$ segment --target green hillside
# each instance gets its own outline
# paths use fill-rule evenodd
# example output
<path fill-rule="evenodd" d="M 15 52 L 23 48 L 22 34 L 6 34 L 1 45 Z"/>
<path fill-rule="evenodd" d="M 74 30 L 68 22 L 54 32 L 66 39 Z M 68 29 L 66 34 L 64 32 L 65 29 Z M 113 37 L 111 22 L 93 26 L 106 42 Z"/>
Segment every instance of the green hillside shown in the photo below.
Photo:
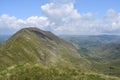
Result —
<path fill-rule="evenodd" d="M 16 65 L 9 67 L 5 70 L 3 70 L 0 74 L 0 80 L 120 80 L 120 79 L 116 77 L 101 75 L 103 74 L 91 73 L 81 72 L 81 71 L 74 68 L 68 68 L 70 67 L 64 68 L 60 68 L 52 66 L 51 67 L 47 67 L 41 64 L 36 64 L 32 65 L 27 63 L 23 65 Z"/>
<path fill-rule="evenodd" d="M 85 59 L 80 56 L 77 52 L 74 46 L 66 41 L 61 39 L 50 32 L 46 31 L 43 31 L 37 28 L 25 28 L 19 31 L 9 39 L 7 41 L 1 48 L 0 52 L 0 56 L 3 56 L 1 57 L 0 58 L 0 66 L 10 66 L 16 64 L 33 63 L 41 63 L 47 65 L 61 65 L 75 67 L 83 68 L 83 70 L 87 68 L 88 67 L 84 68 L 84 66 L 88 66 L 89 68 L 89 62 Z"/>
<path fill-rule="evenodd" d="M 92 63 L 92 67 L 91 69 L 96 72 L 98 73 L 102 73 L 106 75 L 110 75 L 119 76 L 120 78 L 120 44 L 119 39 L 120 41 L 120 36 L 112 36 L 108 35 L 104 36 L 100 35 L 102 36 L 74 36 L 76 37 L 72 36 L 66 37 L 64 38 L 68 40 L 77 46 L 78 50 L 78 51 L 80 54 L 82 56 L 87 59 Z"/>

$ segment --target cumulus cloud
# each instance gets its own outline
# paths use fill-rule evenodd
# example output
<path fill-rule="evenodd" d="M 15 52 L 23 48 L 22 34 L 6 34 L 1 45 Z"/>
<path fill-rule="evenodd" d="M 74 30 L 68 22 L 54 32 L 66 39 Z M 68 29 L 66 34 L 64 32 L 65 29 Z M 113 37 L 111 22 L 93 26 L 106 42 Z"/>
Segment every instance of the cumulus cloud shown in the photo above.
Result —
<path fill-rule="evenodd" d="M 50 29 L 52 31 L 55 33 L 62 34 L 60 33 L 69 34 L 88 34 L 88 32 L 91 33 L 95 33 L 96 29 L 97 29 L 96 26 L 98 22 L 99 21 L 94 21 L 93 16 L 95 14 L 93 14 L 89 12 L 84 14 L 80 14 L 77 10 L 77 9 L 74 8 L 74 4 L 71 2 L 67 2 L 69 3 L 60 4 L 62 3 L 49 3 L 42 6 L 41 7 L 41 8 L 46 16 L 47 16 L 50 22 L 54 23 L 55 24 L 51 26 Z"/>
<path fill-rule="evenodd" d="M 65 19 L 76 19 L 80 18 L 80 14 L 78 13 L 76 9 L 74 9 L 74 5 L 71 3 L 66 4 L 56 3 L 57 4 L 53 3 L 50 3 L 42 6 L 41 7 L 43 11 L 49 19 L 54 20 L 52 21 L 57 21 L 55 20 L 60 21 L 65 21 Z"/>
<path fill-rule="evenodd" d="M 110 9 L 109 9 L 101 19 L 96 19 L 94 13 L 89 12 L 82 14 L 77 11 L 74 6 L 74 0 L 63 0 L 65 1 L 58 0 L 56 3 L 56 0 L 52 0 L 52 2 L 41 6 L 41 8 L 44 14 L 44 16 L 33 16 L 29 17 L 26 19 L 18 19 L 14 16 L 10 16 L 6 14 L 1 15 L 0 18 L 0 34 L 4 34 L 13 33 L 22 28 L 27 27 L 39 27 L 40 29 L 52 31 L 53 33 L 60 34 L 74 34 L 81 35 L 104 34 L 120 34 L 120 13 L 115 11 L 116 10 Z"/>
<path fill-rule="evenodd" d="M 102 24 L 101 28 L 103 26 L 104 29 L 100 32 L 107 33 L 108 33 L 112 34 L 110 33 L 115 34 L 120 34 L 119 31 L 120 33 L 120 13 L 115 11 L 116 10 L 110 9 L 106 12 L 106 13 L 102 20 L 101 19 Z M 99 27 L 100 27 L 100 26 L 99 25 Z"/>
<path fill-rule="evenodd" d="M 54 23 L 55 24 L 51 26 L 50 29 L 52 31 L 55 33 L 62 34 L 60 33 L 67 34 L 87 34 L 85 35 L 92 34 L 120 34 L 120 33 L 118 33 L 120 30 L 120 13 L 119 13 L 112 9 L 109 9 L 101 19 L 95 19 L 95 17 L 94 13 L 90 13 L 90 12 L 82 14 L 81 14 L 77 11 L 78 10 L 74 8 L 74 4 L 72 2 L 64 3 L 60 4 L 62 3 L 56 3 L 52 2 L 54 3 L 49 3 L 42 6 L 41 7 L 41 8 L 46 16 L 47 16 L 50 22 Z"/>
<path fill-rule="evenodd" d="M 46 29 L 47 26 L 51 25 L 50 22 L 49 22 L 47 17 L 43 17 L 42 15 L 42 17 L 36 16 L 32 16 L 24 20 L 22 19 L 18 19 L 14 16 L 10 16 L 6 14 L 4 14 L 0 16 L 0 34 L 10 34 L 14 33 L 18 30 L 25 27 L 38 27 L 42 29 Z"/>
<path fill-rule="evenodd" d="M 73 3 L 69 2 L 70 3 L 63 3 L 65 4 L 57 3 L 49 3 L 42 6 L 41 7 L 41 8 L 46 16 L 47 16 L 50 21 L 51 22 L 55 24 L 51 26 L 50 29 L 51 30 L 56 33 L 56 32 L 61 33 L 66 32 L 66 29 L 69 33 L 70 32 L 72 31 L 72 33 L 77 26 L 79 24 L 77 22 L 80 20 L 81 16 L 78 12 L 74 7 Z"/>

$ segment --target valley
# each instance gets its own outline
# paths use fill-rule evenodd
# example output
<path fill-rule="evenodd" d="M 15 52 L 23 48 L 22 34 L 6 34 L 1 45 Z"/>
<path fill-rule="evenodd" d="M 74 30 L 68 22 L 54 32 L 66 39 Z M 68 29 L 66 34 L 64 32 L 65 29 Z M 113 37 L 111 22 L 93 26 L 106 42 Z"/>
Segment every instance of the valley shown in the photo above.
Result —
<path fill-rule="evenodd" d="M 102 35 L 104 36 L 100 35 L 101 36 L 97 35 L 99 36 L 68 36 L 63 38 L 71 42 L 76 45 L 77 48 L 79 53 L 80 53 L 80 55 L 88 60 L 92 63 L 92 70 L 98 73 L 102 73 L 106 75 L 112 75 L 120 77 L 120 64 L 119 66 L 120 60 L 120 36 L 108 35 Z"/>

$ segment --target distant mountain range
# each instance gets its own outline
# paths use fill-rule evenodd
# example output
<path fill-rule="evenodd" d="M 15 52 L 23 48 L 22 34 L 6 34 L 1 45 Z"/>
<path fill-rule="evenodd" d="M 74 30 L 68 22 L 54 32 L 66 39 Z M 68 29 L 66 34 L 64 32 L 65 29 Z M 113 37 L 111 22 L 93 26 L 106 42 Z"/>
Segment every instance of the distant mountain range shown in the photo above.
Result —
<path fill-rule="evenodd" d="M 0 45 L 2 45 L 6 40 L 10 38 L 11 35 L 0 35 Z"/>

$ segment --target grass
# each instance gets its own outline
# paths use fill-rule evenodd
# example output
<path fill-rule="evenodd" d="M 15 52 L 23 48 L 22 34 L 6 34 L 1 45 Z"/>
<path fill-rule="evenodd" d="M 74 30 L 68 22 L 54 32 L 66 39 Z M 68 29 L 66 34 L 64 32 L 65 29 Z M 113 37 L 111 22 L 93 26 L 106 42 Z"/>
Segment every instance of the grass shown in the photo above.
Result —
<path fill-rule="evenodd" d="M 28 64 L 22 65 L 18 65 L 12 66 L 7 69 L 0 72 L 0 80 L 119 80 L 119 78 L 106 76 L 105 75 L 101 75 L 93 73 L 89 73 L 81 72 L 81 70 L 78 70 L 74 68 L 62 68 L 61 66 L 61 68 L 53 66 L 51 67 L 47 67 L 43 65 L 39 64 L 35 64 L 33 66 L 33 64 L 31 65 L 27 63 Z"/>

